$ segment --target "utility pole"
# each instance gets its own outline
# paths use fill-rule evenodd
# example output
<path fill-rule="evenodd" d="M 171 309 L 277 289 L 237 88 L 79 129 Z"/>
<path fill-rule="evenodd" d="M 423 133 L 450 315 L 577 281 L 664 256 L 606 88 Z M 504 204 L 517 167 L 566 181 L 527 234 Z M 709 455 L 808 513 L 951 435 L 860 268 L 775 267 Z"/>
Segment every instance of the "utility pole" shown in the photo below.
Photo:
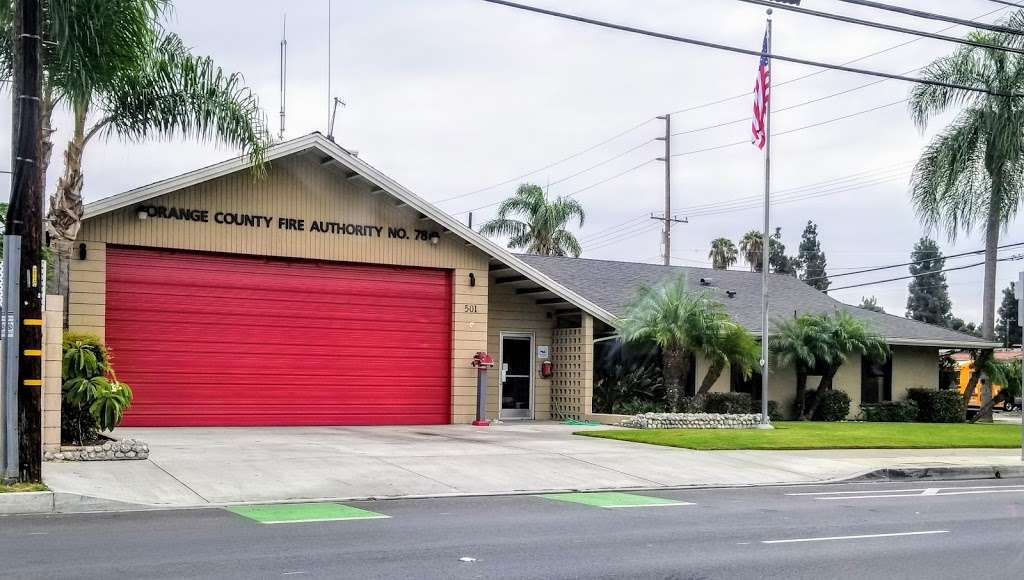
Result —
<path fill-rule="evenodd" d="M 43 216 L 42 179 L 39 163 L 41 148 L 40 98 L 41 94 L 41 12 L 39 0 L 19 0 L 15 2 L 14 25 L 14 146 L 12 153 L 13 174 L 6 233 L 21 238 L 20 298 L 17 304 L 9 304 L 10 314 L 14 315 L 12 332 L 18 333 L 19 347 L 16 385 L 5 385 L 9 389 L 17 389 L 18 463 L 19 479 L 24 482 L 41 482 L 42 443 L 41 434 L 42 349 L 42 301 L 41 256 Z"/>
<path fill-rule="evenodd" d="M 671 229 L 673 223 L 689 223 L 686 219 L 680 219 L 672 216 L 671 204 L 672 200 L 671 181 L 671 113 L 656 118 L 665 121 L 665 136 L 655 139 L 664 141 L 665 147 L 664 157 L 657 158 L 658 161 L 663 161 L 665 165 L 665 185 L 664 214 L 660 217 L 652 215 L 651 219 L 663 221 L 664 225 L 663 234 L 663 263 L 666 267 L 671 265 Z"/>

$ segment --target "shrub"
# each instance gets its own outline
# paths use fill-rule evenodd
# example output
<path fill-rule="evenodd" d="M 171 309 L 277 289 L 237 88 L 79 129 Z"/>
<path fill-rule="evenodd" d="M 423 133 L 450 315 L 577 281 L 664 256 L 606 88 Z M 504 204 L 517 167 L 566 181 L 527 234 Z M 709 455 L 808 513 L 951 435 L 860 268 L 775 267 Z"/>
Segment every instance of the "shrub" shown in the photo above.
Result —
<path fill-rule="evenodd" d="M 865 420 L 871 422 L 912 422 L 917 418 L 919 410 L 917 404 L 911 400 L 905 401 L 890 401 L 874 404 L 862 405 L 862 410 Z"/>
<path fill-rule="evenodd" d="M 127 385 L 117 380 L 110 362 L 110 355 L 100 339 L 94 335 L 68 332 L 63 339 L 62 384 L 62 407 L 61 438 L 63 443 L 81 445 L 95 441 L 100 431 L 111 431 L 119 425 L 125 412 L 132 402 L 132 391 Z"/>
<path fill-rule="evenodd" d="M 651 409 L 655 412 L 666 409 L 666 405 L 661 375 L 658 369 L 646 366 L 631 369 L 625 365 L 617 364 L 610 368 L 594 387 L 593 409 L 600 413 L 635 414 L 627 410 L 641 406 Z"/>
<path fill-rule="evenodd" d="M 614 414 L 627 415 L 634 415 L 646 413 L 662 413 L 667 411 L 667 407 L 662 403 L 658 403 L 644 400 L 638 399 L 617 404 L 614 408 Z"/>
<path fill-rule="evenodd" d="M 819 398 L 818 406 L 812 420 L 834 422 L 846 419 L 850 412 L 851 400 L 849 396 L 845 391 L 833 389 L 825 391 L 819 395 L 815 395 Z M 809 398 L 808 405 L 812 402 Z"/>
<path fill-rule="evenodd" d="M 701 413 L 705 412 L 705 406 L 706 402 L 704 397 L 693 396 L 695 397 L 681 397 L 678 402 L 678 413 Z"/>
<path fill-rule="evenodd" d="M 707 393 L 703 396 L 704 400 L 704 412 L 720 414 L 743 414 L 750 413 L 753 406 L 753 402 L 751 396 L 746 393 L 731 393 Z"/>
<path fill-rule="evenodd" d="M 780 405 L 778 401 L 770 400 L 768 402 L 768 413 L 769 417 L 772 422 L 780 421 L 784 419 L 780 409 Z M 757 414 L 761 413 L 761 400 L 752 400 L 751 404 L 750 413 Z"/>
<path fill-rule="evenodd" d="M 918 408 L 916 420 L 921 422 L 938 423 L 956 423 L 964 421 L 965 411 L 962 397 L 957 390 L 937 390 L 925 388 L 910 388 L 907 394 L 907 400 L 915 403 Z"/>

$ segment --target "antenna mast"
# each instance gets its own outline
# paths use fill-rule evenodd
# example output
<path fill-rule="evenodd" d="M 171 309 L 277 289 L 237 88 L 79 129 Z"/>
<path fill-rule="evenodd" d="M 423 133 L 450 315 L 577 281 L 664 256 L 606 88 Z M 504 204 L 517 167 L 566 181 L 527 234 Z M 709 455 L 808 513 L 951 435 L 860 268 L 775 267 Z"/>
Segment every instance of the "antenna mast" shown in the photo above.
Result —
<path fill-rule="evenodd" d="M 280 124 L 278 136 L 280 140 L 284 140 L 286 109 L 286 83 L 287 61 L 286 17 L 286 13 L 284 13 L 282 23 L 282 35 L 280 43 Z"/>
<path fill-rule="evenodd" d="M 327 0 L 327 38 L 328 42 L 327 53 L 327 124 L 328 122 L 327 132 L 330 137 L 332 130 L 332 103 L 331 80 L 331 73 L 332 69 L 331 64 L 332 40 L 332 27 L 331 8 L 332 0 Z"/>

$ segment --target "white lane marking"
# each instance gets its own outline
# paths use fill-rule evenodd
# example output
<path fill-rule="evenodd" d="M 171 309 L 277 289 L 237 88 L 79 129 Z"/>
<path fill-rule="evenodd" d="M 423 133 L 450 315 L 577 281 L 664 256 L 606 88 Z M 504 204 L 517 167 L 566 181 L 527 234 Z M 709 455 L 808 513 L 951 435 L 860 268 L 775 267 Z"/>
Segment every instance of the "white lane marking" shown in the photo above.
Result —
<path fill-rule="evenodd" d="M 797 543 L 844 540 L 865 539 L 894 537 L 907 536 L 929 535 L 950 533 L 948 530 L 933 530 L 931 531 L 923 531 L 894 533 L 859 535 L 827 537 L 807 538 L 761 541 L 762 544 L 774 544 Z"/>
<path fill-rule="evenodd" d="M 834 495 L 865 494 L 882 494 L 912 492 L 921 492 L 936 488 L 911 488 L 911 489 L 866 490 L 848 491 L 811 492 L 797 493 L 787 493 L 786 496 L 813 496 Z M 1024 488 L 1024 485 L 1012 485 L 990 486 L 963 486 L 943 488 L 938 489 L 966 490 L 975 489 L 999 489 Z"/>
<path fill-rule="evenodd" d="M 458 561 L 466 563 L 476 562 L 477 560 L 476 558 L 470 557 L 460 557 Z"/>
<path fill-rule="evenodd" d="M 816 500 L 843 500 L 866 499 L 878 499 L 908 497 L 939 497 L 952 495 L 982 494 L 1024 492 L 1024 485 L 1008 485 L 1006 486 L 971 486 L 936 488 L 897 489 L 889 490 L 854 491 L 832 492 L 820 492 L 789 494 L 785 495 L 804 496 L 809 496 Z"/>
<path fill-rule="evenodd" d="M 660 507 L 687 506 L 692 505 L 696 505 L 695 503 L 687 502 L 673 502 L 671 503 L 647 504 L 630 504 L 620 505 L 600 506 L 606 509 L 633 508 Z"/>
<path fill-rule="evenodd" d="M 46 532 L 31 532 L 26 535 L 31 536 L 38 536 L 47 535 L 50 533 Z"/>
<path fill-rule="evenodd" d="M 293 571 L 291 572 L 284 572 L 283 571 L 282 576 L 286 576 L 303 574 L 307 574 L 309 572 L 305 571 Z"/>

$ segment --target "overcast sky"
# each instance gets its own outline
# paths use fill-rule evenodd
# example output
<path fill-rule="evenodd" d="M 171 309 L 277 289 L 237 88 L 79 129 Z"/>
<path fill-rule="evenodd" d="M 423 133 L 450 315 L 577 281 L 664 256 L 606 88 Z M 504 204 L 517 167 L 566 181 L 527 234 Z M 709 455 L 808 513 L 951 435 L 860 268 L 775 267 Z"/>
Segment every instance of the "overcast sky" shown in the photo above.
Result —
<path fill-rule="evenodd" d="M 287 11 L 289 58 L 286 139 L 327 128 L 327 30 L 333 29 L 332 93 L 349 104 L 338 115 L 335 132 L 341 143 L 428 200 L 441 200 L 504 182 L 574 154 L 640 123 L 649 122 L 600 147 L 524 178 L 549 188 L 553 195 L 575 194 L 589 214 L 581 235 L 586 257 L 657 262 L 661 251 L 658 225 L 644 216 L 663 209 L 662 143 L 651 140 L 665 131 L 656 114 L 691 109 L 672 115 L 674 133 L 743 119 L 738 123 L 674 137 L 673 153 L 689 152 L 747 140 L 757 59 L 569 22 L 473 0 L 334 0 L 332 20 L 327 20 L 327 0 L 178 0 L 167 27 L 228 70 L 242 72 L 263 103 L 276 134 L 278 106 L 278 49 L 282 15 Z M 805 222 L 816 221 L 832 274 L 856 268 L 906 262 L 913 243 L 923 234 L 908 200 L 909 167 L 927 141 L 951 116 L 937 119 L 923 136 L 906 113 L 907 83 L 889 81 L 786 111 L 781 110 L 878 80 L 840 72 L 827 72 L 789 83 L 818 69 L 778 62 L 774 66 L 774 190 L 780 202 L 771 217 L 794 254 Z M 674 214 L 691 219 L 673 230 L 674 264 L 706 266 L 709 240 L 722 236 L 737 240 L 748 230 L 760 228 L 761 205 L 728 202 L 761 194 L 763 155 L 749 144 L 678 156 L 673 161 Z M 765 25 L 763 8 L 731 0 L 566 1 L 531 0 L 535 5 L 685 36 L 759 50 Z M 221 160 L 233 152 L 213 145 L 178 140 L 140 145 L 96 142 L 87 150 L 85 199 L 91 201 Z M 776 11 L 775 53 L 836 63 L 852 60 L 917 38 Z M 859 62 L 857 66 L 904 74 L 954 49 L 952 44 L 923 39 Z M 902 5 L 964 17 L 992 21 L 1008 12 L 989 0 L 899 0 Z M 980 322 L 982 269 L 948 274 L 956 315 Z M 854 7 L 831 0 L 806 0 L 807 7 L 933 31 L 949 27 L 945 24 Z M 907 281 L 835 292 L 836 297 L 852 304 L 874 294 L 889 313 L 904 313 Z M 464 211 L 494 203 L 515 190 L 515 181 L 439 205 L 465 220 Z M 939 238 L 946 253 L 982 248 L 982 234 L 976 232 L 953 243 Z M 900 269 L 833 280 L 834 287 L 907 274 Z M 50 181 L 55 180 L 69 122 L 62 116 Z M 1024 262 L 1001 262 L 998 287 L 1005 288 Z M 782 132 L 891 104 L 878 110 L 786 135 Z M 1004 243 L 1024 241 L 1019 217 L 1004 236 Z M 0 131 L 10 134 L 9 105 L 0 110 Z M 492 206 L 474 212 L 477 225 L 493 213 Z M 9 139 L 0 139 L 0 158 L 9 159 Z M 974 256 L 947 263 L 952 266 L 981 261 Z M 741 95 L 711 107 L 693 107 Z M 946 32 L 963 36 L 963 27 Z"/>

